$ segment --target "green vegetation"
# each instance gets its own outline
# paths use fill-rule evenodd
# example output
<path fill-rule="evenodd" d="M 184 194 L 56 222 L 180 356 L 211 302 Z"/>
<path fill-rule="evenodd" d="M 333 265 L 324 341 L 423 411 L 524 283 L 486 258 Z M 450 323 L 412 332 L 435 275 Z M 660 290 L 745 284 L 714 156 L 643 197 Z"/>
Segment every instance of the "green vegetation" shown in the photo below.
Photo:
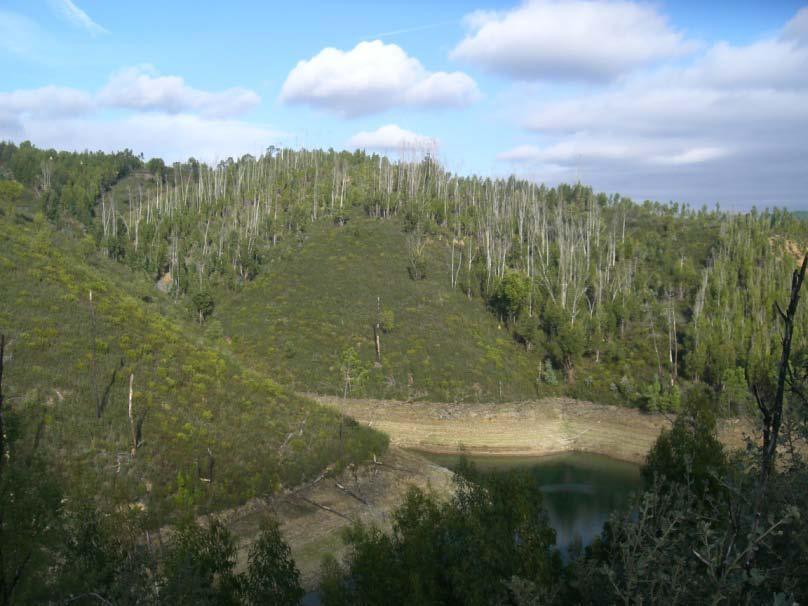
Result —
<path fill-rule="evenodd" d="M 193 160 L 168 167 L 156 159 L 144 164 L 132 155 L 64 154 L 5 144 L 0 154 L 5 171 L 35 188 L 47 210 L 58 206 L 61 218 L 97 216 L 89 228 L 100 252 L 150 276 L 174 298 L 188 297 L 187 307 L 214 333 L 231 340 L 240 359 L 297 390 L 342 393 L 338 368 L 341 351 L 352 346 L 366 363 L 377 362 L 359 395 L 433 400 L 518 399 L 563 392 L 576 397 L 658 411 L 677 411 L 682 388 L 705 381 L 726 405 L 721 414 L 734 414 L 751 405 L 745 387 L 777 343 L 772 297 L 786 287 L 793 261 L 808 239 L 808 227 L 792 215 L 778 210 L 742 215 L 646 202 L 641 206 L 619 196 L 598 195 L 580 185 L 549 189 L 513 179 L 495 181 L 449 174 L 428 157 L 419 162 L 396 162 L 358 152 L 269 150 L 262 158 L 229 159 L 212 168 Z M 90 214 L 68 200 L 76 171 L 95 176 L 100 199 Z M 378 361 L 372 337 L 380 301 L 395 320 L 396 330 L 384 335 Z M 47 170 L 61 177 L 46 182 Z"/>
<path fill-rule="evenodd" d="M 56 220 L 65 213 L 89 225 L 96 213 L 96 203 L 105 190 L 141 163 L 129 150 L 115 154 L 58 152 L 54 150 L 39 150 L 26 141 L 18 147 L 12 144 L 0 142 L 0 166 L 19 182 L 33 189 L 41 200 L 42 209 L 50 219 Z"/>
<path fill-rule="evenodd" d="M 766 479 L 760 476 L 766 453 L 751 442 L 745 451 L 726 453 L 717 439 L 708 389 L 698 385 L 684 396 L 683 412 L 670 432 L 663 432 L 644 465 L 645 490 L 633 498 L 631 507 L 614 513 L 597 540 L 562 566 L 542 505 L 541 493 L 536 482 L 517 472 L 487 475 L 467 467 L 457 475 L 457 493 L 448 503 L 414 490 L 394 515 L 392 535 L 358 524 L 344 535 L 349 549 L 343 560 L 324 559 L 321 590 L 326 606 L 506 604 L 582 604 L 594 606 L 617 604 L 799 604 L 808 598 L 806 532 L 808 466 L 800 453 L 805 446 L 807 400 L 801 395 L 808 372 L 800 371 L 799 382 L 793 382 L 784 416 L 790 443 L 802 446 L 782 451 L 779 469 Z"/>
<path fill-rule="evenodd" d="M 0 333 L 5 336 L 0 399 L 0 604 L 51 601 L 134 603 L 296 603 L 300 598 L 298 575 L 276 525 L 268 521 L 252 551 L 246 573 L 235 572 L 235 546 L 225 527 L 213 521 L 199 527 L 193 517 L 267 496 L 366 460 L 387 448 L 387 438 L 307 399 L 296 392 L 450 401 L 509 400 L 562 394 L 679 415 L 648 456 L 645 491 L 632 512 L 616 514 L 597 542 L 566 567 L 561 564 L 536 486 L 522 477 L 487 477 L 467 469 L 449 503 L 414 491 L 395 515 L 392 534 L 359 525 L 348 534 L 348 558 L 326 562 L 323 596 L 329 604 L 758 603 L 808 599 L 805 525 L 808 472 L 800 455 L 808 420 L 808 305 L 796 306 L 797 283 L 787 310 L 779 308 L 808 242 L 808 224 L 779 209 L 740 215 L 598 195 L 580 184 L 549 189 L 528 182 L 452 176 L 429 157 L 410 163 L 360 153 L 279 150 L 218 164 L 145 162 L 130 153 L 69 153 L 3 143 L 0 149 Z M 760 413 L 762 446 L 752 439 L 744 453 L 724 452 L 714 435 L 717 417 Z M 167 524 L 176 525 L 165 544 L 150 537 Z"/>
<path fill-rule="evenodd" d="M 483 474 L 469 468 L 457 478 L 457 492 L 449 502 L 442 502 L 414 488 L 394 516 L 392 534 L 388 535 L 375 528 L 356 525 L 345 534 L 349 550 L 344 566 L 328 557 L 324 563 L 322 591 L 326 606 L 404 604 L 418 605 L 457 604 L 480 606 L 511 603 L 512 589 L 507 582 L 541 588 L 540 597 L 551 599 L 558 597 L 562 566 L 560 556 L 551 549 L 556 537 L 542 508 L 541 489 L 528 473 Z"/>
<path fill-rule="evenodd" d="M 164 523 L 180 505 L 205 511 L 234 505 L 317 475 L 344 451 L 347 462 L 361 460 L 386 448 L 383 437 L 369 430 L 354 425 L 340 447 L 338 415 L 288 391 L 242 364 L 193 328 L 184 311 L 155 289 L 148 279 L 104 258 L 69 233 L 57 231 L 40 219 L 22 221 L 0 216 L 0 267 L 3 277 L 0 319 L 7 341 L 6 393 L 15 411 L 37 420 L 43 433 L 39 448 L 47 453 L 73 490 L 143 507 L 155 524 Z M 133 379 L 132 418 L 127 407 L 130 375 Z"/>
<path fill-rule="evenodd" d="M 364 381 L 351 387 L 351 396 L 464 400 L 535 397 L 536 364 L 481 305 L 449 287 L 435 271 L 414 282 L 407 275 L 405 237 L 399 222 L 356 217 L 339 229 L 324 221 L 311 226 L 298 242 L 279 248 L 263 274 L 232 296 L 221 290 L 216 314 L 237 355 L 301 391 L 343 394 L 344 382 L 339 370 L 341 352 L 353 347 L 369 371 Z M 444 244 L 434 241 L 424 254 L 429 267 L 449 266 Z M 377 296 L 382 304 L 381 365 L 375 366 L 373 326 L 377 313 Z"/>

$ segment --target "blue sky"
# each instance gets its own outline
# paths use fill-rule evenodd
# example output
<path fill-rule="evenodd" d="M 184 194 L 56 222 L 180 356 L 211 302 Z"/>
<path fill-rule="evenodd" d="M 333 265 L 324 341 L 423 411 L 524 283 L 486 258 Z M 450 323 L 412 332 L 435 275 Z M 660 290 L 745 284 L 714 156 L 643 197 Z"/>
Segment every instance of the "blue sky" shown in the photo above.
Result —
<path fill-rule="evenodd" d="M 453 171 L 498 176 L 511 173 L 551 184 L 578 179 L 608 193 L 741 209 L 777 205 L 808 209 L 808 9 L 805 2 L 657 2 L 558 0 L 443 2 L 120 2 L 84 0 L 0 0 L 0 138 L 68 149 L 118 149 L 123 147 L 172 160 L 193 156 L 210 161 L 276 146 L 355 148 L 409 156 L 431 151 Z"/>

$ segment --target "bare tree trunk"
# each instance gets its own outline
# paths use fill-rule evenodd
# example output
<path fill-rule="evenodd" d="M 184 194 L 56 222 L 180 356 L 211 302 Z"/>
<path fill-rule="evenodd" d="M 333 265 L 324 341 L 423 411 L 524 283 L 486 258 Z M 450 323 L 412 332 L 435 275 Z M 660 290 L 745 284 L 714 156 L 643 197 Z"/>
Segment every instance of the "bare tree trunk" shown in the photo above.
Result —
<path fill-rule="evenodd" d="M 753 389 L 758 405 L 763 417 L 763 446 L 761 454 L 760 471 L 755 502 L 755 518 L 753 532 L 759 528 L 765 499 L 768 480 L 774 465 L 778 438 L 781 425 L 786 382 L 788 371 L 794 324 L 800 292 L 808 265 L 808 254 L 806 254 L 800 269 L 793 271 L 790 301 L 785 314 L 777 304 L 777 311 L 784 323 L 781 358 L 778 368 L 778 380 L 773 403 L 764 402 L 756 385 Z M 751 552 L 747 561 L 747 568 L 751 565 L 754 553 Z"/>
<path fill-rule="evenodd" d="M 136 456 L 137 448 L 137 434 L 136 425 L 133 413 L 133 387 L 134 373 L 131 372 L 129 382 L 128 414 L 130 424 L 131 440 L 132 440 L 131 451 L 131 456 L 134 460 Z"/>
<path fill-rule="evenodd" d="M 376 321 L 374 324 L 374 338 L 375 348 L 376 364 L 381 366 L 381 344 L 380 339 L 382 318 L 381 320 L 381 310 L 380 297 L 377 297 L 377 312 Z"/>

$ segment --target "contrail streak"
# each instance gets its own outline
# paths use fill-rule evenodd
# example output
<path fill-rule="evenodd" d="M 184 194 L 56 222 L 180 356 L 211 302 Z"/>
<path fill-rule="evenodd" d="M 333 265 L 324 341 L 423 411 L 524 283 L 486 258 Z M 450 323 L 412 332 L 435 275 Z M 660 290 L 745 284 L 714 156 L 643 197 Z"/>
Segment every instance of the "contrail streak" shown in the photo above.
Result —
<path fill-rule="evenodd" d="M 445 21 L 442 22 L 418 26 L 393 30 L 363 37 L 363 39 L 374 39 L 408 33 L 423 31 L 437 28 L 456 23 L 453 21 Z"/>

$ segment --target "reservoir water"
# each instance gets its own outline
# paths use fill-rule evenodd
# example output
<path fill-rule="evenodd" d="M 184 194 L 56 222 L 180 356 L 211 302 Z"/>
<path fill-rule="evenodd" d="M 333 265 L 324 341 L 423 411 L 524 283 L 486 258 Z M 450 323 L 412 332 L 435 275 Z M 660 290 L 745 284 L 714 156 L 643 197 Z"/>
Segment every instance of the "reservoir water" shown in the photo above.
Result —
<path fill-rule="evenodd" d="M 628 506 L 632 493 L 640 490 L 642 483 L 638 465 L 613 459 L 605 456 L 587 453 L 570 452 L 563 454 L 539 457 L 472 456 L 465 457 L 481 470 L 493 472 L 514 469 L 526 470 L 533 475 L 542 489 L 544 503 L 551 525 L 556 531 L 556 545 L 565 560 L 574 544 L 587 545 L 598 535 L 611 513 Z M 461 461 L 459 455 L 439 455 L 419 453 L 437 464 L 452 469 Z M 304 606 L 318 606 L 321 602 L 317 592 L 309 592 L 303 602 Z"/>
<path fill-rule="evenodd" d="M 612 512 L 627 507 L 632 493 L 640 491 L 642 483 L 638 465 L 595 454 L 571 452 L 558 455 L 533 457 L 470 456 L 466 458 L 483 471 L 504 471 L 512 469 L 525 469 L 534 477 L 541 487 L 550 523 L 556 531 L 557 547 L 565 559 L 574 544 L 587 545 L 597 536 Z M 459 463 L 461 457 L 454 455 L 436 455 L 428 454 L 428 458 L 438 464 L 451 469 Z"/>

